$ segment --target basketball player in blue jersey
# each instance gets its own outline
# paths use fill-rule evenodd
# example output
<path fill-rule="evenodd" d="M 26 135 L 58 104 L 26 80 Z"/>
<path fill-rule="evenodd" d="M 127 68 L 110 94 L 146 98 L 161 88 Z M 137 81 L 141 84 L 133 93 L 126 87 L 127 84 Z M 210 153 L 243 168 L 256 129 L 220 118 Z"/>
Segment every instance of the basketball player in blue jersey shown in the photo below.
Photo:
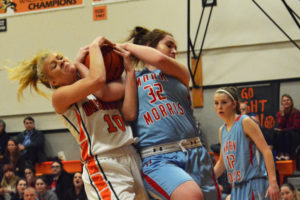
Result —
<path fill-rule="evenodd" d="M 214 107 L 219 117 L 226 123 L 219 128 L 219 138 L 221 146 L 220 158 L 215 166 L 215 172 L 218 178 L 226 169 L 227 172 L 228 180 L 232 185 L 231 200 L 259 200 L 263 199 L 280 200 L 279 189 L 277 184 L 273 157 L 270 148 L 269 148 L 257 123 L 245 115 L 239 115 L 238 95 L 237 88 L 233 87 L 226 87 L 216 90 L 214 97 Z"/>
<path fill-rule="evenodd" d="M 121 44 L 121 46 L 132 54 L 137 61 L 142 61 L 144 68 L 136 74 L 137 78 L 138 96 L 138 115 L 137 119 L 132 126 L 135 134 L 139 137 L 139 142 L 138 147 L 141 154 L 143 163 L 142 170 L 142 174 L 146 188 L 151 196 L 155 199 L 163 199 L 180 200 L 184 199 L 193 200 L 218 200 L 220 197 L 215 177 L 208 153 L 201 143 L 196 126 L 192 111 L 188 87 L 190 78 L 188 70 L 185 66 L 176 61 L 177 47 L 173 37 L 170 33 L 157 29 L 150 31 L 142 27 L 136 27 L 129 38 L 129 40 L 133 39 L 133 44 L 129 43 Z"/>

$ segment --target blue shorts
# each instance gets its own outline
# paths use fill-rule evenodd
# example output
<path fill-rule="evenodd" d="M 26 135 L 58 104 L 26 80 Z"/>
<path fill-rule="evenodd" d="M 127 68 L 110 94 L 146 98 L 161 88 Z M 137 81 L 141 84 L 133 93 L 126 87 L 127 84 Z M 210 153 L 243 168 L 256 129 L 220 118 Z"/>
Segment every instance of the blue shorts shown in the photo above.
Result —
<path fill-rule="evenodd" d="M 265 198 L 266 193 L 269 186 L 269 184 L 267 178 L 254 178 L 256 179 L 252 179 L 240 184 L 240 185 L 233 187 L 231 192 L 231 196 L 230 200 L 242 200 L 240 199 L 247 200 L 267 200 L 270 198 Z"/>
<path fill-rule="evenodd" d="M 144 179 L 144 183 L 146 188 L 151 196 L 155 199 L 161 199 L 165 200 L 170 199 L 171 194 L 178 186 L 187 181 L 194 181 L 198 184 L 202 191 L 204 195 L 205 200 L 216 200 L 220 199 L 220 194 L 218 193 L 217 184 L 215 176 L 209 155 L 204 147 L 196 147 L 198 148 L 187 149 L 187 152 L 180 151 L 156 155 L 147 157 L 143 160 L 142 173 Z"/>

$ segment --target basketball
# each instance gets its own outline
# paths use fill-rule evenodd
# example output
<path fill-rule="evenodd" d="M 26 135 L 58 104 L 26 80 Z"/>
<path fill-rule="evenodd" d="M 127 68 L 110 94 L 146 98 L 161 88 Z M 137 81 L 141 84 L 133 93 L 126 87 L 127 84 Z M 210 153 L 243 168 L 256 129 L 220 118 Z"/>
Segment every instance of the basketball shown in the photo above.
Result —
<path fill-rule="evenodd" d="M 123 59 L 121 56 L 114 52 L 112 47 L 108 46 L 102 46 L 101 49 L 102 54 L 106 70 L 106 81 L 108 82 L 119 79 L 121 76 L 124 70 Z M 89 69 L 90 63 L 90 58 L 89 54 L 88 54 L 85 59 L 84 63 Z"/>

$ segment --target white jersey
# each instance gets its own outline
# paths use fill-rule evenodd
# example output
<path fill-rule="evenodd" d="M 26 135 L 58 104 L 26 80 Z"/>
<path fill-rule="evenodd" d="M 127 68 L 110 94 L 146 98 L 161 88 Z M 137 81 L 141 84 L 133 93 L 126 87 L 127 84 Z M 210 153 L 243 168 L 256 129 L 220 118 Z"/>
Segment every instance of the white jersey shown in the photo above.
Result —
<path fill-rule="evenodd" d="M 98 99 L 93 95 L 89 95 L 84 99 L 72 105 L 66 112 L 61 115 L 61 117 L 69 130 L 72 134 L 77 140 L 81 147 L 81 156 L 84 161 L 88 160 L 87 159 L 96 155 L 100 155 L 108 151 L 116 149 L 120 147 L 132 144 L 134 140 L 131 129 L 130 127 L 126 125 L 120 113 L 116 102 L 103 102 Z"/>

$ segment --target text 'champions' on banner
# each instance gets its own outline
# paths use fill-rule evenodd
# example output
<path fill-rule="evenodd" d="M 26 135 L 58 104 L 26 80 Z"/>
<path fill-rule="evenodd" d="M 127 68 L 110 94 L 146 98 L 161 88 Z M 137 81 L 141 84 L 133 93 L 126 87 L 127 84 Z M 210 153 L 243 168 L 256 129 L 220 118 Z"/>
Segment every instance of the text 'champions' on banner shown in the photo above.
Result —
<path fill-rule="evenodd" d="M 19 15 L 26 14 L 41 12 L 45 12 L 54 10 L 71 8 L 84 6 L 83 5 L 83 0 L 0 0 L 0 18 L 3 17 Z"/>

